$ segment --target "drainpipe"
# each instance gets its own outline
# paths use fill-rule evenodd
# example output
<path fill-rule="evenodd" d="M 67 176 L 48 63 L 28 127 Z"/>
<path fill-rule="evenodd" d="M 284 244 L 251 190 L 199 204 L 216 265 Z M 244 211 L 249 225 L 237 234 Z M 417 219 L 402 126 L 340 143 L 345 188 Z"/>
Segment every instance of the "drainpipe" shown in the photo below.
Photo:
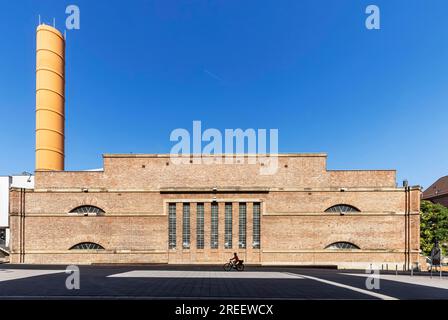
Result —
<path fill-rule="evenodd" d="M 408 268 L 411 268 L 411 188 L 408 186 L 408 228 Z"/>
<path fill-rule="evenodd" d="M 407 271 L 409 264 L 409 235 L 408 221 L 409 203 L 409 188 L 407 180 L 403 180 L 403 184 L 405 195 L 405 201 L 404 222 L 404 227 L 405 245 L 404 249 L 405 259 L 405 268 Z"/>

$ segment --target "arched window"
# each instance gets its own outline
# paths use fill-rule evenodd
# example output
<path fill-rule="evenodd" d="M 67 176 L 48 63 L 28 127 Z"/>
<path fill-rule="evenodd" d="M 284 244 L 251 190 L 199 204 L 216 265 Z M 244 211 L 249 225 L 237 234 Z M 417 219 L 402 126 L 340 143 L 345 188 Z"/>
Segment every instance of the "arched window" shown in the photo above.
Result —
<path fill-rule="evenodd" d="M 338 250 L 349 250 L 360 249 L 359 247 L 352 243 L 348 242 L 335 242 L 325 247 L 325 249 Z"/>
<path fill-rule="evenodd" d="M 105 213 L 104 210 L 101 209 L 95 206 L 88 205 L 85 205 L 77 207 L 69 212 L 72 214 L 76 214 L 88 216 L 86 215 L 100 215 Z"/>
<path fill-rule="evenodd" d="M 70 250 L 104 250 L 104 247 L 96 243 L 88 242 L 82 242 L 84 243 L 79 243 L 71 247 Z"/>
<path fill-rule="evenodd" d="M 360 210 L 353 206 L 345 204 L 337 204 L 339 205 L 335 205 L 325 210 L 325 212 L 330 213 L 343 213 L 356 212 L 360 212 Z"/>

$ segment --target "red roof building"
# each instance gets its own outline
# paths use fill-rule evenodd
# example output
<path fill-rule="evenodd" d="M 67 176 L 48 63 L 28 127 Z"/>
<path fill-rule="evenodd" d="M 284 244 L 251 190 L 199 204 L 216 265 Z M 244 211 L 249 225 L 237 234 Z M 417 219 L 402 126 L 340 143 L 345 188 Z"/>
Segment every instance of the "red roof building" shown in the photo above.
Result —
<path fill-rule="evenodd" d="M 434 203 L 438 203 L 448 207 L 448 176 L 445 176 L 439 179 L 423 192 L 422 199 L 424 200 L 428 200 Z"/>

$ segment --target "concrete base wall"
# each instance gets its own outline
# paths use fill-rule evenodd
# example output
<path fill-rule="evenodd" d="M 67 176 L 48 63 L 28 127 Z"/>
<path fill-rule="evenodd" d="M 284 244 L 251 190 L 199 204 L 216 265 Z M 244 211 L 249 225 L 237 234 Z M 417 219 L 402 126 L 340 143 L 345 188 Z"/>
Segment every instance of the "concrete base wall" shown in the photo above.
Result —
<path fill-rule="evenodd" d="M 311 253 L 300 253 L 278 254 L 274 255 L 270 253 L 261 253 L 261 261 L 255 261 L 243 255 L 239 256 L 249 265 L 280 266 L 336 266 L 340 269 L 373 269 L 393 271 L 397 269 L 399 271 L 403 270 L 405 262 L 403 253 L 355 253 L 341 256 L 340 253 Z M 116 264 L 174 264 L 179 265 L 183 264 L 187 265 L 194 264 L 210 264 L 220 266 L 226 262 L 231 257 L 231 253 L 219 254 L 212 255 L 208 258 L 201 257 L 197 259 L 169 260 L 168 253 L 164 252 L 157 253 L 131 252 L 116 253 L 112 252 L 76 253 L 46 252 L 48 253 L 29 253 L 25 255 L 25 260 L 21 263 L 36 264 L 61 264 L 65 265 Z M 13 254 L 9 257 L 10 263 L 19 263 L 19 254 Z M 411 260 L 417 262 L 417 254 L 413 254 Z M 385 260 L 377 260 L 383 256 Z"/>

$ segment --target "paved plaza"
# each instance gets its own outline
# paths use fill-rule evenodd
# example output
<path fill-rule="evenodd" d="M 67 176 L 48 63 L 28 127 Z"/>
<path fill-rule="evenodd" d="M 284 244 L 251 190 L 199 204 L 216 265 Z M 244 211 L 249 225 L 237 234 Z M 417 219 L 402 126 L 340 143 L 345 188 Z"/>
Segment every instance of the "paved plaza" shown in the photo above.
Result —
<path fill-rule="evenodd" d="M 273 300 L 316 299 L 363 299 L 386 300 L 409 299 L 448 299 L 448 275 L 433 274 L 431 279 L 428 274 L 416 274 L 412 276 L 408 274 L 383 273 L 379 275 L 379 288 L 370 290 L 366 285 L 368 274 L 362 271 L 348 270 L 302 268 L 286 267 L 259 267 L 247 266 L 246 271 L 240 272 L 235 271 L 225 272 L 218 266 L 171 266 L 166 265 L 130 266 L 79 266 L 80 286 L 79 290 L 67 290 L 66 281 L 70 274 L 66 272 L 66 266 L 17 265 L 3 264 L 0 268 L 0 299 L 179 299 L 268 299 Z"/>

